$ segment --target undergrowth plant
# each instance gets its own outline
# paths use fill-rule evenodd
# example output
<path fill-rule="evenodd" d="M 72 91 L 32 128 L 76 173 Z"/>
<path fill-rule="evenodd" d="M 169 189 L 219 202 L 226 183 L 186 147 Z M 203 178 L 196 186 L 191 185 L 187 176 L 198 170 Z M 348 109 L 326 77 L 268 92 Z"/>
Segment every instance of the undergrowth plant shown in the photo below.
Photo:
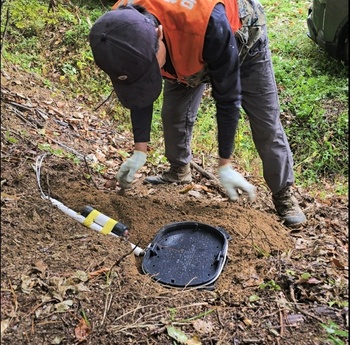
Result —
<path fill-rule="evenodd" d="M 279 89 L 281 108 L 281 119 L 286 131 L 294 156 L 297 179 L 300 184 L 311 185 L 318 181 L 326 179 L 341 185 L 345 185 L 344 193 L 347 189 L 348 162 L 348 68 L 338 61 L 331 58 L 307 37 L 307 10 L 310 5 L 311 1 L 284 1 L 266 1 L 265 5 L 269 26 L 269 35 L 277 84 Z"/>
<path fill-rule="evenodd" d="M 338 325 L 334 322 L 330 320 L 329 320 L 327 324 L 323 323 L 321 323 L 322 328 L 326 331 L 327 335 L 327 339 L 326 339 L 328 344 L 337 345 L 343 345 L 348 344 L 345 342 L 349 335 L 347 331 L 342 330 L 339 325 Z"/>
<path fill-rule="evenodd" d="M 262 0 L 267 15 L 270 45 L 281 106 L 281 119 L 288 137 L 294 157 L 297 184 L 312 188 L 318 183 L 325 181 L 335 185 L 335 192 L 347 194 L 348 164 L 348 69 L 339 62 L 329 57 L 307 37 L 306 19 L 310 1 L 300 0 Z M 91 111 L 108 99 L 113 89 L 110 80 L 94 63 L 88 40 L 88 33 L 93 22 L 113 5 L 113 1 L 104 0 L 68 1 L 57 1 L 55 7 L 49 11 L 49 0 L 8 0 L 2 3 L 1 20 L 1 44 L 2 66 L 10 63 L 42 76 L 48 89 L 53 84 L 65 91 L 67 98 L 76 99 L 85 102 L 91 107 Z M 217 158 L 217 127 L 215 115 L 215 105 L 208 88 L 204 95 L 199 110 L 192 143 L 193 153 L 208 162 Z M 247 117 L 243 111 L 236 136 L 233 158 L 234 164 L 252 174 L 262 176 L 262 166 L 253 142 Z M 151 142 L 151 160 L 154 164 L 165 163 L 162 126 L 160 114 L 162 99 L 162 94 L 154 106 Z M 117 130 L 132 131 L 128 111 L 115 101 L 107 113 L 106 107 L 99 107 L 98 116 L 112 116 Z"/>

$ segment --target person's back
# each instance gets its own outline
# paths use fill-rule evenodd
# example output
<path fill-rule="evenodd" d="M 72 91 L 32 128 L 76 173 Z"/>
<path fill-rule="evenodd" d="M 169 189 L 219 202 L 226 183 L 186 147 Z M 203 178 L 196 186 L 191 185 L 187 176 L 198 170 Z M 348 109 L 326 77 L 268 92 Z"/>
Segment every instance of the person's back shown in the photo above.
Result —
<path fill-rule="evenodd" d="M 266 23 L 261 5 L 255 0 L 239 0 L 240 7 L 225 8 L 222 2 L 201 0 L 194 2 L 187 0 L 175 3 L 152 0 L 136 0 L 135 9 L 153 24 L 161 49 L 157 51 L 154 45 L 154 39 L 146 37 L 140 42 L 135 42 L 134 50 L 146 51 L 154 74 L 154 55 L 158 62 L 158 75 L 164 77 L 162 116 L 165 145 L 165 154 L 170 164 L 170 169 L 161 175 L 147 177 L 144 181 L 152 184 L 167 183 L 188 183 L 192 181 L 190 165 L 192 158 L 191 145 L 192 133 L 199 105 L 207 82 L 211 85 L 212 95 L 216 104 L 216 115 L 218 126 L 218 173 L 221 182 L 231 200 L 237 200 L 239 196 L 238 189 L 246 192 L 251 201 L 255 196 L 255 188 L 238 173 L 232 169 L 230 162 L 241 104 L 249 117 L 254 141 L 263 163 L 264 177 L 273 194 L 273 198 L 277 211 L 287 225 L 296 225 L 305 221 L 305 217 L 291 191 L 294 180 L 292 155 L 280 119 L 278 97 L 266 32 Z M 135 148 L 134 155 L 123 163 L 117 177 L 121 188 L 130 187 L 135 173 L 146 161 L 154 101 L 160 93 L 158 77 L 146 78 L 148 72 L 141 73 L 139 79 L 135 78 L 129 83 L 119 79 L 106 61 L 99 62 L 95 59 L 99 66 L 109 74 L 120 101 L 131 110 Z M 128 62 L 123 51 L 114 47 L 112 55 L 106 44 L 101 54 L 101 37 L 96 37 L 94 26 L 89 37 L 94 55 L 106 56 L 106 50 L 110 55 L 123 60 L 126 79 L 134 68 L 146 63 L 138 55 Z M 108 30 L 120 21 L 126 21 L 124 10 L 131 10 L 132 6 L 121 6 L 119 1 L 111 12 L 115 19 L 108 22 Z M 131 24 L 128 20 L 129 30 L 134 30 L 144 23 L 142 18 L 137 18 Z M 200 15 L 200 21 L 192 15 L 195 6 L 202 9 L 195 15 Z M 122 32 L 112 32 L 121 40 Z M 136 98 L 141 95 L 142 105 Z M 239 14 L 243 25 L 240 29 Z M 237 4 L 233 0 L 226 3 Z M 134 31 L 142 36 L 142 31 Z M 124 101 L 128 93 L 128 102 Z"/>

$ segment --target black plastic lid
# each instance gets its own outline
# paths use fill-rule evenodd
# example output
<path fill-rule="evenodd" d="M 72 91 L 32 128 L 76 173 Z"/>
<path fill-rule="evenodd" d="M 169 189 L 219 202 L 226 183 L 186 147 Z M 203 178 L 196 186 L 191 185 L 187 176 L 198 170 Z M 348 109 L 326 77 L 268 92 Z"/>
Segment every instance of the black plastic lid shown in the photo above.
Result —
<path fill-rule="evenodd" d="M 178 222 L 167 225 L 161 229 L 147 249 L 142 264 L 142 268 L 144 272 L 151 275 L 153 279 L 159 282 L 170 286 L 179 287 L 198 287 L 212 284 L 219 276 L 226 261 L 227 248 L 230 237 L 224 229 L 197 222 Z"/>

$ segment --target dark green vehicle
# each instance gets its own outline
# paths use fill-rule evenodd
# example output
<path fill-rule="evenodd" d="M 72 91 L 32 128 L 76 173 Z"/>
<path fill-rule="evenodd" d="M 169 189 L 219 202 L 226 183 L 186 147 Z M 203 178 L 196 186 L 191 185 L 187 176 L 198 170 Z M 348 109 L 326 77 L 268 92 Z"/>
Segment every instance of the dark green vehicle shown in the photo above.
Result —
<path fill-rule="evenodd" d="M 308 31 L 308 36 L 331 56 L 339 60 L 343 61 L 347 66 L 349 62 L 348 22 L 349 0 L 313 0 L 311 7 L 309 8 L 307 20 Z"/>

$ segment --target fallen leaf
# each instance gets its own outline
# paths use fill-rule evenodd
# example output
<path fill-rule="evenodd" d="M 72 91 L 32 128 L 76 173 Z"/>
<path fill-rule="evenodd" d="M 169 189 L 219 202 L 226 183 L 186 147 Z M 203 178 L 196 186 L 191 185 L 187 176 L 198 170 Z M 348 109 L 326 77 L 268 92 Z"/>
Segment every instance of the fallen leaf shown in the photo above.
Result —
<path fill-rule="evenodd" d="M 295 247 L 296 250 L 300 250 L 305 249 L 311 246 L 311 242 L 310 240 L 306 240 L 301 238 L 298 238 L 296 242 Z"/>
<path fill-rule="evenodd" d="M 74 273 L 74 274 L 71 278 L 73 279 L 77 279 L 83 282 L 86 282 L 89 278 L 87 273 L 81 270 L 79 270 Z"/>
<path fill-rule="evenodd" d="M 62 343 L 62 341 L 66 338 L 63 336 L 57 336 L 51 341 L 51 345 L 58 345 Z"/>
<path fill-rule="evenodd" d="M 204 192 L 209 192 L 211 191 L 207 186 L 198 184 L 195 184 L 193 187 L 193 189 L 201 191 L 200 190 L 206 191 Z"/>
<path fill-rule="evenodd" d="M 118 165 L 115 160 L 106 160 L 104 163 L 107 167 L 112 168 L 117 167 Z"/>
<path fill-rule="evenodd" d="M 8 327 L 10 323 L 10 319 L 4 319 L 6 320 L 2 320 L 1 323 L 1 334 L 3 334 L 3 333 Z"/>
<path fill-rule="evenodd" d="M 195 336 L 192 338 L 187 340 L 186 345 L 200 345 L 202 344 L 199 338 Z"/>
<path fill-rule="evenodd" d="M 280 334 L 274 329 L 270 328 L 269 331 L 274 335 L 277 337 L 280 337 Z"/>
<path fill-rule="evenodd" d="M 322 283 L 323 282 L 317 279 L 312 277 L 313 278 L 308 279 L 307 282 L 308 284 L 312 284 L 314 285 Z"/>
<path fill-rule="evenodd" d="M 287 324 L 296 326 L 297 325 L 301 322 L 305 321 L 304 320 L 304 316 L 300 314 L 290 314 L 292 315 L 287 315 L 286 320 Z"/>
<path fill-rule="evenodd" d="M 12 201 L 19 200 L 20 198 L 14 195 L 10 195 L 6 193 L 2 192 L 1 193 L 1 201 Z"/>
<path fill-rule="evenodd" d="M 106 157 L 104 153 L 99 150 L 97 150 L 95 154 L 96 157 L 98 161 L 104 163 L 106 161 Z"/>
<path fill-rule="evenodd" d="M 253 321 L 247 318 L 245 318 L 242 320 L 245 325 L 248 326 L 252 326 L 253 325 Z"/>
<path fill-rule="evenodd" d="M 62 313 L 60 312 L 65 312 L 70 309 L 70 308 L 73 304 L 73 301 L 71 300 L 68 300 L 55 304 L 55 306 L 54 306 L 57 312 Z"/>
<path fill-rule="evenodd" d="M 75 289 L 71 289 L 76 292 L 90 292 L 89 288 L 85 285 L 84 284 L 82 281 L 81 283 L 77 284 L 71 287 Z"/>
<path fill-rule="evenodd" d="M 259 300 L 261 298 L 257 295 L 254 294 L 249 297 L 249 302 L 254 302 Z"/>
<path fill-rule="evenodd" d="M 107 268 L 102 268 L 98 270 L 93 272 L 88 273 L 88 277 L 90 280 L 93 276 L 94 277 L 98 276 L 104 273 L 105 272 L 107 272 L 111 269 Z"/>
<path fill-rule="evenodd" d="M 213 326 L 211 322 L 209 320 L 208 322 L 201 320 L 196 320 L 192 322 L 193 326 L 198 333 L 205 334 L 209 333 L 213 331 Z"/>
<path fill-rule="evenodd" d="M 59 101 L 57 101 L 56 104 L 58 108 L 64 108 L 65 104 L 65 102 Z"/>
<path fill-rule="evenodd" d="M 41 273 L 40 276 L 42 278 L 44 278 L 46 270 L 47 270 L 48 266 L 49 265 L 47 265 L 41 260 L 39 260 L 39 261 L 35 263 L 35 269 L 36 269 Z"/>
<path fill-rule="evenodd" d="M 346 267 L 338 260 L 339 259 L 334 258 L 333 257 L 332 261 L 336 267 L 343 269 Z"/>
<path fill-rule="evenodd" d="M 93 154 L 89 154 L 85 157 L 88 162 L 92 164 L 97 164 L 98 162 L 98 161 L 97 157 Z"/>
<path fill-rule="evenodd" d="M 166 327 L 168 335 L 172 338 L 178 342 L 182 344 L 186 344 L 188 340 L 188 338 L 185 333 L 178 329 L 172 326 L 168 326 Z"/>
<path fill-rule="evenodd" d="M 76 339 L 80 342 L 85 341 L 91 332 L 91 329 L 87 324 L 84 318 L 81 318 L 78 324 L 75 329 L 75 335 Z"/>
<path fill-rule="evenodd" d="M 84 117 L 84 115 L 82 113 L 78 112 L 73 112 L 72 115 L 73 117 L 79 119 L 83 119 Z"/>
<path fill-rule="evenodd" d="M 188 194 L 196 198 L 201 198 L 202 196 L 200 192 L 195 191 L 191 190 Z"/>
<path fill-rule="evenodd" d="M 24 275 L 22 275 L 21 278 L 21 289 L 24 293 L 29 294 L 32 290 L 35 285 L 35 279 L 32 279 L 31 277 Z"/>
<path fill-rule="evenodd" d="M 60 277 L 53 277 L 51 280 L 51 293 L 52 297 L 57 299 L 61 302 L 64 301 L 66 292 L 69 288 L 66 284 L 66 280 L 64 278 Z"/>
<path fill-rule="evenodd" d="M 104 187 L 111 189 L 115 189 L 117 185 L 117 181 L 116 179 L 112 179 L 110 180 L 106 180 L 105 185 L 104 183 Z"/>
<path fill-rule="evenodd" d="M 189 191 L 193 189 L 193 184 L 189 184 L 187 185 L 182 189 L 178 192 L 181 194 L 185 194 L 189 192 Z"/>

